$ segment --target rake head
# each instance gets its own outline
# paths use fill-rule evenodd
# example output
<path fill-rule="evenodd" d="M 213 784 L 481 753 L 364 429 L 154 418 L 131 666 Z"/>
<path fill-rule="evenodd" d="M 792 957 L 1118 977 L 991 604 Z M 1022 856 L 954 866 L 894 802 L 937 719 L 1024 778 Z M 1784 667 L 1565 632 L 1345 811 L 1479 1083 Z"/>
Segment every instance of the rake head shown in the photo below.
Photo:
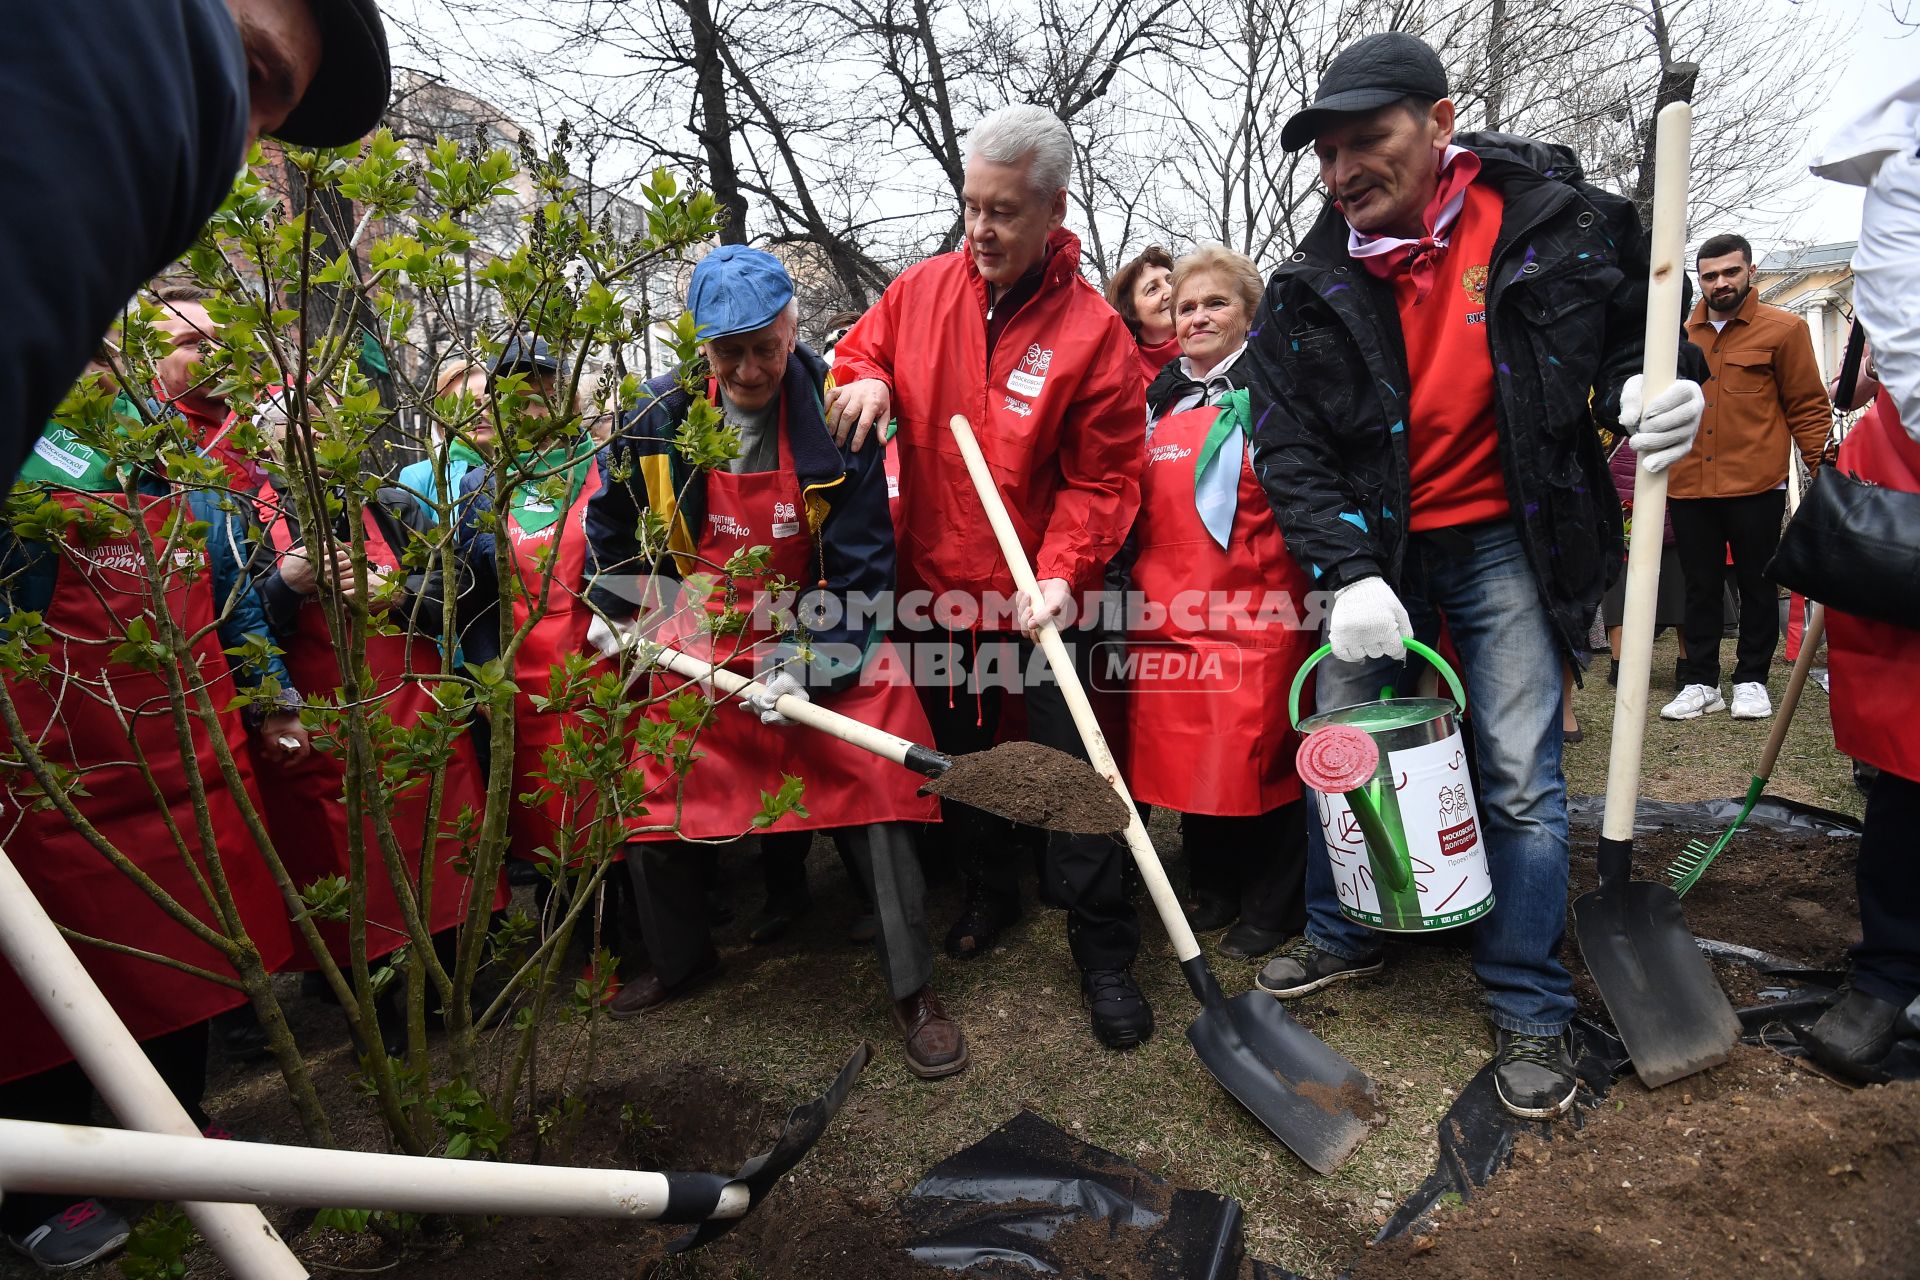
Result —
<path fill-rule="evenodd" d="M 1710 865 L 1727 846 L 1738 829 L 1737 825 L 1710 843 L 1700 839 L 1690 840 L 1662 873 L 1676 895 L 1684 895 L 1701 877 Z"/>

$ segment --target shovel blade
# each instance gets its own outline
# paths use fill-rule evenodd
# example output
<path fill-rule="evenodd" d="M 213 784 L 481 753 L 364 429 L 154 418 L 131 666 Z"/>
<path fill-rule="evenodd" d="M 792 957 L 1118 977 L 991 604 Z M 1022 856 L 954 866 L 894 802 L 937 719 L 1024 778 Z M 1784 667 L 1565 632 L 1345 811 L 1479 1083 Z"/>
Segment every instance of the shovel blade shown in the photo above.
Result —
<path fill-rule="evenodd" d="M 1741 1030 L 1739 1020 L 1684 919 L 1678 896 L 1666 885 L 1620 879 L 1577 898 L 1573 910 L 1576 936 L 1584 959 L 1642 1082 L 1652 1089 L 1725 1062 Z"/>
<path fill-rule="evenodd" d="M 1248 992 L 1220 1002 L 1209 1002 L 1186 1033 L 1203 1065 L 1251 1113 L 1316 1172 L 1329 1175 L 1347 1159 L 1384 1116 L 1374 1083 L 1354 1064 L 1291 1017 L 1277 1000 L 1261 992 Z"/>

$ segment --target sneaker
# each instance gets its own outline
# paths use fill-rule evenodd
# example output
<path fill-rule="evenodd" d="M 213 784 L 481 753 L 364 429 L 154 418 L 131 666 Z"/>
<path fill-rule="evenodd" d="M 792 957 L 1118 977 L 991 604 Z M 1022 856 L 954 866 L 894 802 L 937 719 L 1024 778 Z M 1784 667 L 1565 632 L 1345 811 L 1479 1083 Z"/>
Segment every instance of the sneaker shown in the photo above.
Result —
<path fill-rule="evenodd" d="M 1718 689 L 1700 684 L 1688 684 L 1678 695 L 1661 709 L 1660 715 L 1662 719 L 1680 721 L 1699 718 L 1707 714 L 1725 709 L 1725 704 Z"/>
<path fill-rule="evenodd" d="M 1512 1114 L 1527 1119 L 1554 1119 L 1572 1107 L 1579 1081 L 1572 1067 L 1566 1035 L 1538 1036 L 1497 1029 L 1494 1081 L 1501 1104 Z"/>
<path fill-rule="evenodd" d="M 1889 1078 L 1880 1065 L 1892 1048 L 1903 1006 L 1865 994 L 1849 986 L 1801 1039 L 1815 1062 L 1842 1078 L 1859 1084 L 1879 1082 Z"/>
<path fill-rule="evenodd" d="M 1384 951 L 1376 951 L 1369 956 L 1354 958 L 1339 957 L 1303 939 L 1266 965 L 1255 979 L 1258 989 L 1281 999 L 1293 999 L 1321 989 L 1339 981 L 1380 973 L 1384 967 Z"/>
<path fill-rule="evenodd" d="M 10 1243 L 43 1271 L 58 1272 L 73 1270 L 97 1261 L 119 1250 L 131 1236 L 131 1226 L 127 1220 L 92 1198 L 68 1206 L 23 1237 L 9 1237 Z"/>
<path fill-rule="evenodd" d="M 1135 1047 L 1150 1038 L 1154 1028 L 1153 1013 L 1128 969 L 1090 970 L 1083 973 L 1083 993 L 1089 1005 L 1093 1032 L 1102 1043 L 1111 1049 L 1127 1049 Z"/>
<path fill-rule="evenodd" d="M 1765 719 L 1771 716 L 1772 709 L 1766 685 L 1758 682 L 1742 682 L 1734 685 L 1730 716 L 1735 719 Z"/>

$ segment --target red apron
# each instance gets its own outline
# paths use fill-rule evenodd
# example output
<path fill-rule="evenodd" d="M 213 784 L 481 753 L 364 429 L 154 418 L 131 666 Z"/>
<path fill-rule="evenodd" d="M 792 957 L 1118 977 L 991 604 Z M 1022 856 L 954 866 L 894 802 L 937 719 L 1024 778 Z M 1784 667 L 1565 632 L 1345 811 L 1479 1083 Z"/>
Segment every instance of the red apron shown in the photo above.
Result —
<path fill-rule="evenodd" d="M 59 580 L 44 621 L 57 635 L 45 683 L 7 681 L 23 722 L 50 764 L 82 774 L 87 793 L 74 801 L 97 830 L 183 906 L 206 922 L 214 919 L 135 763 L 135 744 L 169 803 L 169 814 L 206 875 L 185 768 L 162 677 L 112 660 L 130 619 L 152 615 L 146 562 L 131 532 L 88 548 L 70 536 L 60 549 Z M 34 810 L 25 770 L 10 770 L 0 821 L 10 856 L 52 919 L 82 934 L 116 941 L 222 973 L 233 972 L 218 952 L 195 939 L 53 810 Z M 244 994 L 155 963 L 76 942 L 73 948 L 136 1039 L 164 1036 L 246 1002 Z M 286 907 L 224 784 L 212 748 L 195 721 L 194 759 L 205 782 L 211 826 L 219 841 L 220 860 L 248 933 L 268 970 L 283 968 L 293 949 Z M 227 659 L 211 624 L 216 614 L 204 553 L 182 550 L 169 576 L 164 597 L 169 614 L 189 631 L 207 630 L 193 650 L 213 705 L 223 707 L 234 694 Z M 0 1056 L 0 1082 L 60 1066 L 72 1057 L 8 966 L 0 962 L 0 1020 L 8 1046 Z M 245 731 L 236 712 L 222 713 L 222 726 L 241 775 L 250 780 Z M 157 545 L 176 500 L 155 497 L 142 508 Z M 96 510 L 119 501 L 55 493 L 68 509 Z M 110 693 L 129 723 L 103 701 Z"/>
<path fill-rule="evenodd" d="M 571 712 L 537 710 L 531 697 L 548 693 L 551 668 L 567 656 L 591 652 L 585 638 L 594 615 L 584 599 L 587 585 L 585 515 L 589 501 L 601 487 L 598 466 L 590 466 L 575 499 L 563 516 L 538 530 L 527 531 L 511 512 L 503 522 L 522 590 L 512 602 L 514 628 L 524 627 L 532 611 L 528 596 L 546 582 L 543 615 L 524 640 L 515 658 L 514 677 L 517 685 L 514 748 L 516 782 L 508 819 L 513 855 L 531 861 L 539 848 L 553 848 L 564 824 L 571 823 L 577 841 L 585 831 L 591 798 L 561 793 L 537 775 L 545 773 L 544 752 L 562 743 L 565 730 L 582 722 Z M 525 805 L 518 797 L 531 791 L 540 794 L 537 804 Z M 550 578 L 546 576 L 545 558 L 556 556 Z"/>
<path fill-rule="evenodd" d="M 350 875 L 349 838 L 344 793 L 344 747 L 323 751 L 318 743 L 305 760 L 289 765 L 256 753 L 254 766 L 275 846 L 296 884 L 303 889 L 322 877 Z M 436 858 L 432 899 L 425 913 L 430 933 L 453 927 L 466 918 L 471 882 L 455 868 L 463 859 L 457 824 L 463 807 L 483 812 L 484 789 L 472 743 L 461 734 L 447 765 L 438 816 L 429 823 L 427 778 L 423 775 L 389 802 L 389 819 L 399 847 L 411 853 L 434 843 Z M 422 714 L 439 709 L 425 684 L 413 677 L 439 673 L 437 646 L 422 636 L 368 634 L 365 639 L 369 702 L 401 730 L 413 728 Z M 295 634 L 284 642 L 284 660 L 294 686 L 308 698 L 338 695 L 342 679 L 322 604 L 315 597 L 298 609 Z M 367 904 L 367 959 L 380 959 L 410 941 L 370 816 L 363 821 Z M 282 499 L 269 483 L 258 492 L 259 511 L 268 545 L 277 561 L 294 545 L 286 513 L 292 498 Z M 404 572 L 371 514 L 363 512 L 367 566 L 389 574 Z M 315 922 L 336 962 L 345 963 L 350 956 L 346 922 Z M 294 968 L 318 967 L 302 948 Z M 494 907 L 506 905 L 505 881 L 496 886 Z M 417 886 L 420 867 L 407 868 Z"/>
<path fill-rule="evenodd" d="M 1830 673 L 1830 708 L 1836 746 L 1844 754 L 1909 780 L 1920 779 L 1920 631 L 1831 609 L 1826 615 Z M 1860 479 L 1910 493 L 1920 493 L 1920 447 L 1902 429 L 1896 408 L 1884 389 L 1843 442 L 1836 465 Z"/>
<path fill-rule="evenodd" d="M 1249 461 L 1243 461 L 1229 547 L 1223 551 L 1203 525 L 1195 506 L 1195 465 L 1218 409 L 1205 405 L 1166 417 L 1153 429 L 1143 479 L 1131 586 L 1149 606 L 1143 625 L 1129 631 L 1127 780 L 1138 800 L 1180 812 L 1217 816 L 1255 816 L 1298 799 L 1302 791 L 1293 765 L 1298 736 L 1286 723 L 1284 709 L 1291 680 L 1319 642 L 1315 630 L 1286 626 L 1287 610 L 1303 611 L 1310 584 L 1285 549 L 1282 533 Z M 1261 612 L 1270 601 L 1283 607 Z"/>
<path fill-rule="evenodd" d="M 724 839 L 750 832 L 764 792 L 777 792 L 784 774 L 802 778 L 805 815 L 788 814 L 776 824 L 781 831 L 829 829 L 893 821 L 924 822 L 937 820 L 938 800 L 917 794 L 922 777 L 827 735 L 798 726 L 764 726 L 743 700 L 721 699 L 696 742 L 700 757 L 685 776 L 679 832 L 635 833 L 633 839 Z M 792 464 L 783 412 L 779 424 L 779 464 L 775 471 L 735 475 L 719 469 L 706 474 L 707 525 L 699 536 L 696 555 L 717 566 L 748 546 L 771 545 L 767 577 L 807 584 L 815 578 L 805 494 Z M 922 744 L 931 742 L 931 731 L 902 654 L 881 638 L 852 687 L 820 699 L 831 710 Z M 689 604 L 665 622 L 657 635 L 662 643 L 750 675 L 774 633 L 757 625 L 769 620 L 751 606 L 766 578 L 731 578 L 737 606 L 750 612 L 742 632 L 717 637 L 703 627 L 708 612 Z M 650 812 L 634 819 L 634 827 L 672 822 L 677 784 L 664 762 L 644 753 L 638 759 L 647 781 Z M 653 693 L 668 695 L 688 683 L 676 676 L 656 675 Z M 649 719 L 665 722 L 669 696 L 649 703 Z M 717 614 L 724 607 L 717 590 L 707 607 Z"/>

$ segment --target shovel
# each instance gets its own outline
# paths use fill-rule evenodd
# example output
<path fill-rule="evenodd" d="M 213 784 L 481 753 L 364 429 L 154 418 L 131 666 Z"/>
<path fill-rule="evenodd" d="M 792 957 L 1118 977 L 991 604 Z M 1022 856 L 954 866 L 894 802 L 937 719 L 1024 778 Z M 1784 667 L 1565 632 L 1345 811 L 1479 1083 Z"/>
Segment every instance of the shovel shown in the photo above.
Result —
<path fill-rule="evenodd" d="M 931 779 L 923 791 L 1027 825 L 1076 834 L 1114 834 L 1124 827 L 1128 815 L 1105 781 L 1088 764 L 1063 752 L 1027 743 L 1002 743 L 986 751 L 951 757 L 793 695 L 784 695 L 775 702 L 775 710 L 790 720 L 853 745 Z M 737 697 L 765 691 L 763 684 L 666 646 L 647 650 L 654 664 Z"/>
<path fill-rule="evenodd" d="M 1684 919 L 1678 895 L 1665 884 L 1631 880 L 1633 826 L 1644 739 L 1656 593 L 1667 476 L 1637 466 L 1623 618 L 1621 655 L 1602 831 L 1597 856 L 1599 887 L 1577 899 L 1573 908 L 1576 935 L 1583 956 L 1644 1085 L 1657 1087 L 1727 1061 L 1741 1025 Z M 1680 323 L 1691 106 L 1681 100 L 1665 106 L 1658 114 L 1650 286 L 1646 320 L 1643 386 L 1647 400 L 1675 380 Z"/>
<path fill-rule="evenodd" d="M 1202 1012 L 1188 1028 L 1187 1037 L 1207 1070 L 1261 1122 L 1318 1173 L 1332 1173 L 1384 1116 L 1373 1082 L 1359 1068 L 1293 1019 L 1280 1003 L 1257 991 L 1227 999 L 1214 978 L 1160 863 L 1055 625 L 1050 620 L 1039 628 L 1039 641 L 1093 764 L 1125 806 L 1125 837 Z M 966 418 L 955 415 L 950 424 L 973 483 L 1018 588 L 1038 599 L 1037 582 Z"/>

